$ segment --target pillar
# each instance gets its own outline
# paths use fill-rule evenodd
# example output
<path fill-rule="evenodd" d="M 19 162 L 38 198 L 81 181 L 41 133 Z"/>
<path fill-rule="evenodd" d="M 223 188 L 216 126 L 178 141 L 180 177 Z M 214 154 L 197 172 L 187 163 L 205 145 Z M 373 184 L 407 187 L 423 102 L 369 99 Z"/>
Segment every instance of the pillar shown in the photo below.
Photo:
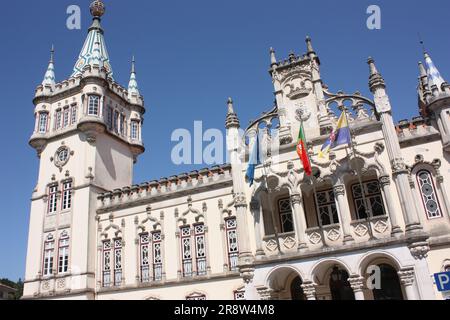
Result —
<path fill-rule="evenodd" d="M 403 233 L 402 229 L 400 228 L 396 214 L 395 206 L 394 205 L 392 195 L 390 189 L 390 182 L 391 184 L 390 177 L 387 175 L 383 176 L 382 175 L 379 179 L 380 186 L 384 196 L 389 214 L 391 225 L 392 230 L 391 231 L 391 235 L 395 236 L 395 235 Z"/>
<path fill-rule="evenodd" d="M 408 268 L 410 269 L 403 269 L 400 271 L 398 273 L 400 280 L 405 292 L 407 301 L 408 300 L 418 300 L 418 299 L 415 288 L 414 287 L 415 273 L 413 268 Z"/>
<path fill-rule="evenodd" d="M 315 286 L 313 282 L 305 282 L 302 286 L 302 288 L 307 299 L 308 300 L 313 301 L 311 300 L 316 300 L 316 290 Z"/>
<path fill-rule="evenodd" d="M 350 284 L 350 285 L 353 290 L 355 297 L 356 300 L 365 300 L 363 289 L 364 285 L 364 278 L 362 277 L 357 277 L 350 277 L 348 280 Z"/>
<path fill-rule="evenodd" d="M 344 237 L 344 243 L 350 242 L 354 241 L 353 237 L 352 237 L 350 228 L 351 218 L 349 206 L 347 200 L 345 196 L 345 184 L 336 184 L 333 189 L 338 207 L 338 211 L 340 215 L 342 230 Z"/>
<path fill-rule="evenodd" d="M 292 194 L 290 198 L 293 211 L 293 218 L 294 222 L 295 230 L 298 246 L 298 250 L 308 249 L 307 241 L 306 236 L 306 231 L 307 225 L 302 201 L 302 197 L 300 193 Z"/>
<path fill-rule="evenodd" d="M 264 248 L 263 250 L 262 234 L 261 225 L 263 224 L 262 220 L 263 220 L 262 214 L 263 216 L 261 202 L 254 198 L 250 204 L 250 207 L 252 214 L 254 218 L 255 238 L 256 242 L 256 256 L 261 256 L 265 255 Z"/>

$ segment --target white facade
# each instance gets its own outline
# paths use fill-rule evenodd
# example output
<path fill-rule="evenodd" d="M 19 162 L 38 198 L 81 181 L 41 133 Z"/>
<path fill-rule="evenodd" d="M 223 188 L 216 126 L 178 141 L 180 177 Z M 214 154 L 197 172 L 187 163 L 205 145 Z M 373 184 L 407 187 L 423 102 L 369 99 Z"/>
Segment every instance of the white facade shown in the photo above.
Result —
<path fill-rule="evenodd" d="M 53 53 L 43 84 L 37 87 L 35 98 L 36 126 L 30 142 L 40 156 L 39 179 L 32 198 L 24 299 L 224 299 L 443 299 L 434 284 L 432 274 L 450 269 L 450 200 L 446 182 L 450 177 L 449 149 L 450 107 L 450 85 L 437 81 L 426 54 L 428 70 L 420 64 L 420 117 L 394 125 L 385 82 L 369 58 L 371 99 L 356 94 L 330 93 L 321 79 L 320 62 L 308 37 L 306 55 L 299 57 L 292 53 L 286 61 L 278 61 L 272 49 L 270 73 L 275 87 L 276 106 L 246 129 L 250 147 L 255 143 L 257 134 L 261 135 L 264 164 L 257 166 L 254 185 L 250 188 L 245 180 L 248 158 L 239 158 L 239 149 L 249 147 L 240 142 L 238 118 L 230 98 L 226 123 L 228 150 L 233 163 L 133 186 L 133 165 L 145 150 L 141 136 L 145 107 L 137 85 L 134 59 L 128 90 L 115 83 L 100 22 L 105 7 L 100 0 L 90 5 L 94 21 L 71 78 L 55 84 Z M 318 157 L 321 147 L 336 125 L 338 109 L 347 111 L 353 138 L 353 148 L 341 147 L 331 152 L 329 161 Z M 313 170 L 313 179 L 305 174 L 295 149 L 301 119 L 304 123 Z M 382 289 L 370 288 L 371 270 L 377 270 Z M 279 147 L 279 154 L 269 153 L 270 148 Z"/>

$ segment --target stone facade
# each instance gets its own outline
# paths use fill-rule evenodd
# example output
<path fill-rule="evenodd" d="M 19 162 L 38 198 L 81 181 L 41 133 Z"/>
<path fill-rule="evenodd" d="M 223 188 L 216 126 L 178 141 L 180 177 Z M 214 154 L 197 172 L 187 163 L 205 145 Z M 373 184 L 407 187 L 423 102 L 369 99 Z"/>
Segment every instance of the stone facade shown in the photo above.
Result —
<path fill-rule="evenodd" d="M 68 80 L 55 84 L 53 55 L 43 82 L 36 90 L 35 102 L 36 126 L 30 142 L 40 157 L 39 178 L 32 200 L 24 296 L 29 299 L 177 299 L 303 299 L 307 300 L 350 299 L 442 299 L 432 280 L 432 274 L 450 269 L 450 203 L 445 180 L 450 178 L 448 138 L 450 123 L 450 86 L 430 71 L 430 56 L 426 54 L 427 69 L 420 64 L 419 117 L 395 125 L 385 82 L 371 58 L 368 62 L 370 71 L 369 86 L 374 98 L 364 97 L 360 94 L 332 93 L 321 79 L 320 61 L 309 37 L 306 41 L 307 54 L 300 56 L 291 53 L 286 61 L 277 61 L 274 49 L 270 51 L 271 64 L 269 72 L 274 84 L 276 102 L 274 108 L 252 123 L 245 131 L 248 143 L 240 135 L 240 124 L 232 99 L 228 101 L 226 125 L 230 164 L 192 172 L 133 186 L 133 165 L 145 150 L 141 136 L 145 106 L 138 89 L 134 60 L 128 90 L 114 82 L 100 22 L 105 9 L 101 1 L 95 1 L 90 8 L 95 20 L 87 36 L 97 45 L 83 48 L 73 74 Z M 321 147 L 336 125 L 338 112 L 347 112 L 354 146 L 334 149 L 327 161 L 318 157 Z M 263 162 L 256 169 L 254 186 L 249 187 L 245 180 L 249 154 L 258 133 L 262 139 Z M 304 124 L 313 171 L 311 178 L 306 175 L 296 153 L 296 142 L 301 120 Z M 381 283 L 381 288 L 371 286 L 373 281 Z"/>

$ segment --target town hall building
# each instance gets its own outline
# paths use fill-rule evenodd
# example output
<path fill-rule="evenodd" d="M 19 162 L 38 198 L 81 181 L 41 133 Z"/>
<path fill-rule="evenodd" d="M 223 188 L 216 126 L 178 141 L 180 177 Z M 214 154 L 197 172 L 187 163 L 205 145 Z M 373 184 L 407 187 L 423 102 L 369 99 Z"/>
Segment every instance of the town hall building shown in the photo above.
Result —
<path fill-rule="evenodd" d="M 450 85 L 443 78 L 426 52 L 424 64 L 419 64 L 419 114 L 410 121 L 394 122 L 386 84 L 373 59 L 368 60 L 371 97 L 330 91 L 321 75 L 321 63 L 310 38 L 306 38 L 306 54 L 291 53 L 286 60 L 279 60 L 271 48 L 269 73 L 274 85 L 275 103 L 271 110 L 255 110 L 255 114 L 263 114 L 246 128 L 241 128 L 237 108 L 231 98 L 224 110 L 230 163 L 139 184 L 133 183 L 133 166 L 145 149 L 142 137 L 145 108 L 144 99 L 139 90 L 134 59 L 128 88 L 115 82 L 101 23 L 106 8 L 101 0 L 95 0 L 90 7 L 93 21 L 71 76 L 62 82 L 56 82 L 53 52 L 42 84 L 37 87 L 34 99 L 36 123 L 29 143 L 39 155 L 39 177 L 32 195 L 24 293 L 24 299 L 166 300 L 392 300 L 443 299 L 433 280 L 433 274 L 450 270 L 450 196 L 447 184 L 450 180 Z M 352 136 L 352 148 L 340 147 L 332 151 L 327 159 L 319 158 L 319 151 L 335 128 L 341 112 L 346 112 Z M 306 175 L 296 151 L 300 123 L 304 126 L 313 175 Z M 250 186 L 245 179 L 250 150 L 257 141 L 261 142 L 262 161 L 256 168 L 254 184 Z"/>

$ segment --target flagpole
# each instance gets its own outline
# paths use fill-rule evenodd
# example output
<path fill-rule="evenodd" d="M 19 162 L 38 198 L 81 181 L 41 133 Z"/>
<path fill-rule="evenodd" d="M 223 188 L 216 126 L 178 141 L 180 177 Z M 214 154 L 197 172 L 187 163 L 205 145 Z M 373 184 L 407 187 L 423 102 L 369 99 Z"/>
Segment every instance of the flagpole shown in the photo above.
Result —
<path fill-rule="evenodd" d="M 279 253 L 282 254 L 281 246 L 279 237 L 279 233 L 274 214 L 273 204 L 272 201 L 272 196 L 271 198 L 268 182 L 268 178 L 267 180 L 268 174 L 267 169 L 265 163 L 262 163 L 263 169 L 263 175 L 266 188 L 267 198 L 269 203 L 269 207 L 272 223 L 274 228 L 275 238 Z M 257 130 L 257 134 L 259 138 L 259 130 Z M 256 143 L 260 143 L 258 137 Z M 256 147 L 259 149 L 260 145 Z M 264 156 L 264 162 L 266 159 L 265 158 Z M 258 160 L 257 158 L 257 164 L 258 162 L 259 158 Z M 259 156 L 259 151 L 258 154 Z"/>
<path fill-rule="evenodd" d="M 320 216 L 320 210 L 319 210 L 317 194 L 315 182 L 317 182 L 317 178 L 315 176 L 313 172 L 312 173 L 313 178 L 314 176 L 314 180 L 310 175 L 309 179 L 311 183 L 313 190 L 315 208 L 317 215 L 317 219 L 319 226 L 320 232 L 321 234 L 323 247 L 328 247 L 328 245 L 326 244 L 324 231 L 322 223 Z M 303 132 L 305 139 L 305 143 L 307 139 L 306 134 L 306 133 L 304 129 L 304 123 L 302 118 L 300 115 L 301 124 L 303 131 Z M 312 164 L 311 160 L 308 150 L 307 153 L 308 161 Z"/>
<path fill-rule="evenodd" d="M 368 204 L 367 199 L 365 193 L 364 186 L 362 180 L 362 178 L 357 169 L 356 168 L 356 173 L 359 183 L 363 200 L 364 204 L 364 209 L 366 213 L 366 220 L 368 224 L 369 234 L 371 240 L 374 239 L 373 231 L 372 229 L 369 212 L 368 213 L 367 206 Z M 350 144 L 353 155 L 353 156 L 356 160 L 356 149 L 353 143 L 353 131 L 351 128 L 349 120 L 348 122 L 347 112 L 345 106 L 343 108 L 344 115 L 345 114 L 347 125 L 349 129 L 350 135 Z M 355 208 L 355 212 L 357 210 L 356 206 Z"/>

